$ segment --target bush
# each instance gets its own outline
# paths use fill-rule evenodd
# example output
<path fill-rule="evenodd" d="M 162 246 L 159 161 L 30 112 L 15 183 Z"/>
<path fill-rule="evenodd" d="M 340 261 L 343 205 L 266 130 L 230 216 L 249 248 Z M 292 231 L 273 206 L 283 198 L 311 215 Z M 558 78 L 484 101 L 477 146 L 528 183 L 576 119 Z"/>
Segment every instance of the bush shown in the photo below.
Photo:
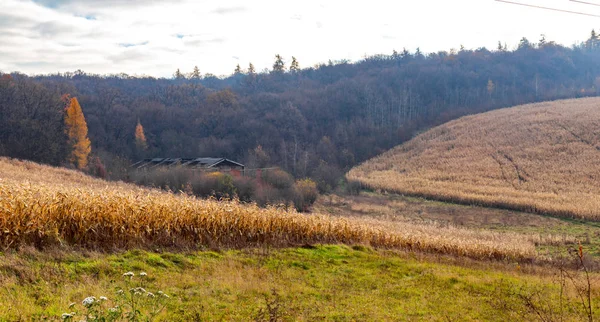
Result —
<path fill-rule="evenodd" d="M 317 199 L 318 195 L 318 189 L 316 183 L 310 179 L 304 179 L 296 181 L 296 198 L 294 198 L 294 203 L 297 210 L 301 212 L 309 211 L 310 206 L 312 206 Z"/>
<path fill-rule="evenodd" d="M 245 177 L 233 177 L 233 184 L 236 190 L 237 196 L 239 200 L 245 202 L 249 202 L 253 201 L 256 193 L 257 188 L 257 184 L 255 180 L 251 178 Z"/>
<path fill-rule="evenodd" d="M 186 185 L 190 182 L 190 178 L 194 176 L 191 170 L 180 168 L 168 169 L 164 169 L 160 169 L 136 171 L 130 174 L 131 180 L 137 184 L 142 185 L 160 188 L 165 190 L 176 191 L 185 190 Z"/>
<path fill-rule="evenodd" d="M 214 196 L 218 199 L 229 198 L 234 198 L 236 195 L 236 188 L 234 185 L 233 180 L 231 175 L 220 173 L 222 172 L 211 172 L 213 173 L 196 175 L 190 183 L 194 195 L 204 197 Z"/>
<path fill-rule="evenodd" d="M 262 178 L 264 182 L 272 186 L 277 189 L 282 190 L 288 189 L 294 185 L 294 180 L 293 176 L 284 171 L 279 169 L 273 170 L 267 170 L 263 173 Z"/>
<path fill-rule="evenodd" d="M 354 196 L 359 195 L 360 192 L 362 188 L 362 184 L 358 181 L 352 180 L 350 180 L 346 182 L 345 189 L 346 194 Z"/>
<path fill-rule="evenodd" d="M 329 193 L 337 187 L 339 182 L 343 175 L 343 173 L 338 167 L 334 165 L 330 165 L 325 162 L 321 162 L 321 163 L 313 172 L 312 177 L 316 180 L 318 189 L 320 193 Z"/>
<path fill-rule="evenodd" d="M 263 173 L 261 180 L 245 177 L 235 177 L 219 172 L 206 173 L 182 168 L 172 168 L 168 169 L 158 169 L 147 171 L 134 171 L 130 176 L 135 183 L 142 185 L 161 188 L 168 191 L 189 193 L 199 197 L 214 197 L 219 200 L 237 198 L 244 202 L 256 202 L 259 206 L 278 205 L 283 205 L 287 207 L 294 205 L 298 211 L 308 211 L 311 205 L 315 202 L 318 195 L 317 183 L 309 179 L 300 180 L 296 183 L 293 177 L 284 171 L 277 169 Z"/>

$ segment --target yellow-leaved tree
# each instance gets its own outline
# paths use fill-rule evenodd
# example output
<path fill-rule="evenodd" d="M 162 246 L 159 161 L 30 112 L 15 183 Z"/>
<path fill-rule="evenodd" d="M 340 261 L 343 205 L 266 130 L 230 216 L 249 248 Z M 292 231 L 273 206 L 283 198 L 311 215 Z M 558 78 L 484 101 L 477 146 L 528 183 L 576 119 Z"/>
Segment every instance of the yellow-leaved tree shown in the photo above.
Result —
<path fill-rule="evenodd" d="M 65 110 L 65 119 L 66 131 L 69 139 L 68 143 L 72 150 L 68 161 L 79 169 L 83 169 L 87 167 L 88 161 L 88 157 L 91 151 L 91 143 L 88 137 L 88 130 L 84 115 L 77 99 L 73 97 L 65 96 L 65 100 L 67 103 Z"/>
<path fill-rule="evenodd" d="M 146 150 L 147 148 L 147 143 L 143 127 L 140 122 L 139 119 L 135 130 L 135 139 L 136 147 L 140 150 Z"/>

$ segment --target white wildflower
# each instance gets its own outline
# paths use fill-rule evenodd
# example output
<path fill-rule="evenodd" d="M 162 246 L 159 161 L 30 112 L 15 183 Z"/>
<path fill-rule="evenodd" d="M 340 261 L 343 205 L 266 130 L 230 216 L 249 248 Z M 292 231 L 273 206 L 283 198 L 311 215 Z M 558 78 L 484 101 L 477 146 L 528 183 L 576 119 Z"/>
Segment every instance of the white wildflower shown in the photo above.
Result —
<path fill-rule="evenodd" d="M 170 297 L 168 295 L 163 293 L 164 294 L 161 294 L 163 297 L 168 298 Z"/>
<path fill-rule="evenodd" d="M 121 295 L 124 294 L 124 291 L 121 289 L 117 291 L 117 294 Z"/>
<path fill-rule="evenodd" d="M 73 316 L 72 314 L 68 313 L 63 313 L 61 316 L 62 319 L 65 320 L 69 318 L 72 318 Z"/>
<path fill-rule="evenodd" d="M 142 272 L 138 275 L 143 276 L 145 276 L 143 277 L 147 276 L 147 273 L 146 272 Z"/>
<path fill-rule="evenodd" d="M 132 277 L 136 275 L 132 272 L 126 272 L 128 273 L 124 273 L 123 276 L 132 278 Z"/>
<path fill-rule="evenodd" d="M 109 308 L 108 311 L 112 313 L 118 312 L 118 307 L 113 307 L 115 308 Z"/>
<path fill-rule="evenodd" d="M 74 302 L 69 304 L 69 308 L 71 308 L 75 306 L 77 304 Z"/>
<path fill-rule="evenodd" d="M 100 296 L 99 299 L 101 301 L 107 301 L 108 300 L 107 297 L 103 296 Z"/>
<path fill-rule="evenodd" d="M 154 298 L 155 296 L 153 293 L 149 292 L 148 291 L 146 295 L 151 298 Z"/>
<path fill-rule="evenodd" d="M 82 301 L 82 305 L 87 308 L 91 307 L 94 303 L 96 300 L 96 298 L 92 296 L 86 298 Z"/>

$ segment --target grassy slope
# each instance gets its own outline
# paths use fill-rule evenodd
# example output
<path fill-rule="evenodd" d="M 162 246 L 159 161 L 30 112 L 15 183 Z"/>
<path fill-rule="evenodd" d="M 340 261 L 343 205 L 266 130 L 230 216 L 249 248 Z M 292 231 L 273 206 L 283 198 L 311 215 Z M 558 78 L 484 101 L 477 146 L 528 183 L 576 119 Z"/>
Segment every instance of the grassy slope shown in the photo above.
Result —
<path fill-rule="evenodd" d="M 347 177 L 374 188 L 462 203 L 473 203 L 525 211 L 600 220 L 600 176 L 600 131 L 600 98 L 587 98 L 526 105 L 465 117 L 435 128 L 402 145 L 351 170 Z"/>
<path fill-rule="evenodd" d="M 285 320 L 377 321 L 388 320 L 482 320 L 497 321 L 533 318 L 514 294 L 532 294 L 537 290 L 542 290 L 545 303 L 556 305 L 557 290 L 551 277 L 534 276 L 519 271 L 515 265 L 493 264 L 504 268 L 498 270 L 487 264 L 470 263 L 471 268 L 453 263 L 451 259 L 440 258 L 427 262 L 408 254 L 403 255 L 342 246 L 320 246 L 314 249 L 288 249 L 266 252 L 262 250 L 253 251 L 199 252 L 173 254 L 136 251 L 110 255 L 95 253 L 55 251 L 48 253 L 29 250 L 1 255 L 0 280 L 0 320 L 22 320 L 26 318 L 54 318 L 67 310 L 69 303 L 78 302 L 90 295 L 112 297 L 122 273 L 128 271 L 146 271 L 153 280 L 153 285 L 173 296 L 161 319 L 178 321 L 209 320 L 223 320 L 244 321 L 252 320 L 266 303 L 265 295 L 272 301 L 272 289 L 279 294 Z"/>

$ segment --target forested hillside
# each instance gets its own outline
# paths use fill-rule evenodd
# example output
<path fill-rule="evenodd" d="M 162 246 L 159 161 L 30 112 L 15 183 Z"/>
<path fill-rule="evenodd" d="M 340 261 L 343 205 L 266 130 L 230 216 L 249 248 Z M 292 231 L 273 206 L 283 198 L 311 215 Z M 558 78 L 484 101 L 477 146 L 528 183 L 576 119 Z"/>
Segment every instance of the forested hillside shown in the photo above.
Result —
<path fill-rule="evenodd" d="M 600 44 L 595 32 L 587 41 L 577 46 L 565 47 L 543 39 L 535 44 L 523 38 L 517 49 L 511 51 L 499 44 L 498 49 L 456 50 L 427 54 L 404 51 L 370 57 L 355 63 L 340 61 L 302 69 L 300 60 L 289 63 L 278 56 L 271 71 L 258 72 L 238 67 L 230 77 L 219 77 L 201 73 L 201 67 L 188 75 L 178 70 L 172 79 L 124 75 L 92 75 L 81 72 L 40 76 L 27 76 L 16 73 L 0 75 L 0 154 L 53 164 L 63 164 L 69 152 L 64 131 L 62 94 L 69 94 L 78 99 L 86 119 L 93 155 L 98 156 L 115 178 L 130 161 L 144 157 L 187 157 L 210 156 L 225 157 L 245 163 L 250 167 L 279 166 L 298 177 L 310 176 L 319 180 L 321 189 L 333 186 L 345 170 L 411 138 L 416 132 L 464 115 L 528 102 L 597 95 L 600 91 Z M 137 122 L 142 125 L 146 140 L 143 148 L 135 140 Z"/>

